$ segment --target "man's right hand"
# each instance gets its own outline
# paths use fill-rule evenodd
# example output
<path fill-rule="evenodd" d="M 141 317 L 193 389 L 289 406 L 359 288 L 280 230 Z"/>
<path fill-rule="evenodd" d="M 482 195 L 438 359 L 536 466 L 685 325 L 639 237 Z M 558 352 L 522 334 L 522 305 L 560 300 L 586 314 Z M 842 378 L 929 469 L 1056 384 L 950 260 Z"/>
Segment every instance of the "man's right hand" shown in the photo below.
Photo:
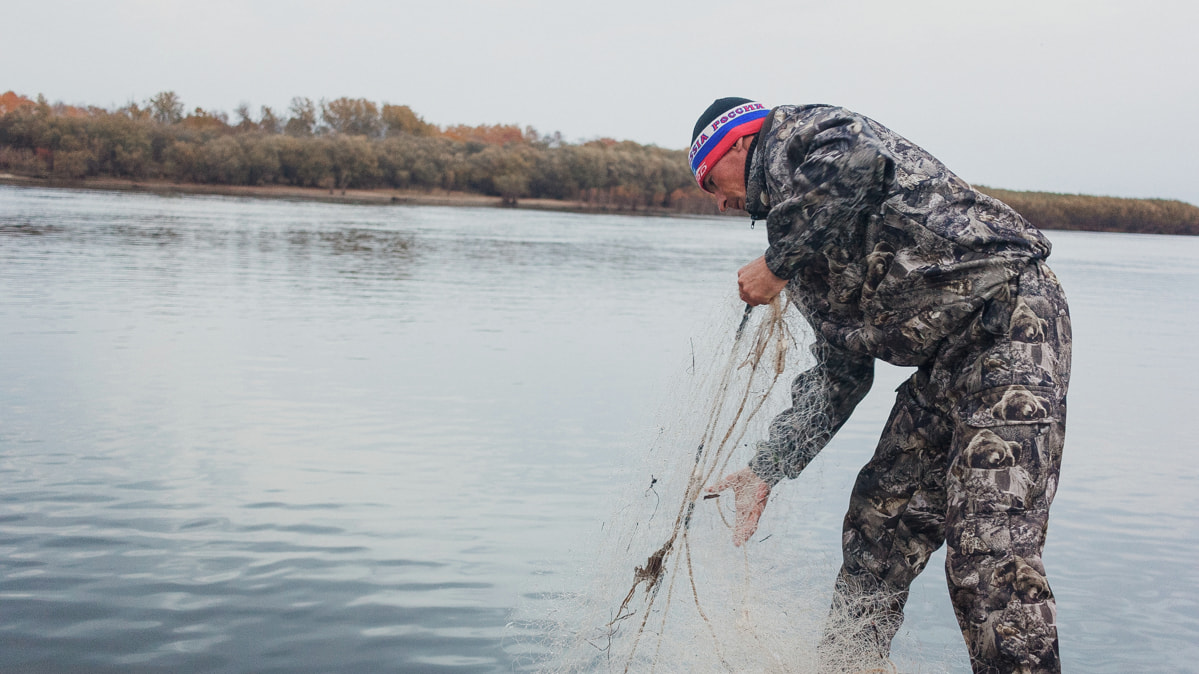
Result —
<path fill-rule="evenodd" d="M 772 488 L 748 467 L 726 476 L 706 491 L 713 494 L 731 489 L 734 493 L 735 517 L 733 544 L 739 547 L 749 539 L 756 530 Z"/>
<path fill-rule="evenodd" d="M 756 306 L 769 303 L 781 292 L 788 283 L 786 279 L 779 278 L 770 270 L 762 256 L 747 264 L 738 271 L 738 285 L 740 298 L 749 305 Z"/>

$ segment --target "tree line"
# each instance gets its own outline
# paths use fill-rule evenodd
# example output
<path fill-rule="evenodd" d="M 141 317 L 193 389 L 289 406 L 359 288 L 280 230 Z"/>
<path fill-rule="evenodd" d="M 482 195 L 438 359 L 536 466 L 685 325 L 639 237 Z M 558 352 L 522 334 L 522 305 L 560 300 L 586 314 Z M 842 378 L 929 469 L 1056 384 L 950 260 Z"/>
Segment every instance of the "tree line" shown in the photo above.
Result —
<path fill-rule="evenodd" d="M 559 134 L 541 135 L 533 128 L 513 125 L 450 126 L 443 128 L 425 121 L 409 107 L 349 98 L 316 101 L 295 97 L 285 114 L 263 105 L 255 115 L 246 104 L 236 108 L 232 120 L 226 113 L 195 108 L 188 113 L 179 95 L 168 91 L 114 110 L 49 103 L 42 97 L 32 100 L 11 92 L 0 95 L 0 170 L 47 178 L 80 179 L 99 176 L 230 185 L 282 185 L 336 189 L 382 188 L 461 191 L 498 196 L 510 204 L 521 198 L 559 199 L 628 210 L 659 208 L 692 212 L 714 212 L 711 202 L 694 185 L 684 152 L 609 138 L 569 144 Z"/>
<path fill-rule="evenodd" d="M 694 185 L 684 151 L 609 139 L 569 143 L 559 133 L 540 135 L 534 128 L 512 125 L 440 126 L 427 122 L 407 105 L 379 104 L 359 97 L 316 101 L 303 97 L 294 98 L 284 113 L 263 105 L 255 115 L 246 104 L 236 107 L 232 120 L 226 113 L 195 108 L 189 112 L 177 93 L 164 91 L 141 103 L 130 103 L 115 110 L 50 103 L 40 96 L 33 100 L 10 91 L 0 95 L 0 170 L 30 176 L 74 180 L 97 176 L 225 185 L 279 185 L 341 189 L 446 190 L 497 196 L 510 205 L 522 198 L 565 200 L 596 209 L 651 210 L 707 214 L 716 212 L 714 202 Z M 1199 234 L 1199 207 L 1173 200 L 1100 197 L 981 188 L 1007 203 L 1040 228 L 1182 234 Z"/>
<path fill-rule="evenodd" d="M 1188 235 L 1199 235 L 1199 207 L 1182 201 L 1161 199 L 1139 199 L 1005 190 L 979 186 L 979 190 L 1006 203 L 1039 228 L 1048 229 Z"/>

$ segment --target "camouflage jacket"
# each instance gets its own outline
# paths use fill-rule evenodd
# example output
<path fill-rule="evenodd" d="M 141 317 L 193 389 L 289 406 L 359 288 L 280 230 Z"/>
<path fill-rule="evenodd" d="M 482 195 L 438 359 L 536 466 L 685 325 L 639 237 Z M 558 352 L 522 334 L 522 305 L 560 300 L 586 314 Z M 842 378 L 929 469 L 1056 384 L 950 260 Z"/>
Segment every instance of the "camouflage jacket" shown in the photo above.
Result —
<path fill-rule="evenodd" d="M 874 357 L 903 367 L 928 362 L 946 338 L 958 333 L 995 298 L 1002 296 L 1009 283 L 1030 260 L 1047 258 L 1051 246 L 1041 233 L 1008 206 L 973 189 L 929 153 L 872 120 L 842 108 L 824 105 L 780 106 L 772 110 L 757 137 L 747 169 L 746 209 L 753 217 L 766 220 L 769 244 L 764 261 L 777 276 L 791 280 L 787 290 L 815 331 L 817 365 L 796 380 L 793 394 L 804 397 L 819 389 L 826 397 L 823 429 L 784 429 L 787 413 L 780 415 L 751 465 L 767 481 L 796 476 L 844 422 L 871 385 Z M 813 402 L 796 399 L 794 409 Z"/>

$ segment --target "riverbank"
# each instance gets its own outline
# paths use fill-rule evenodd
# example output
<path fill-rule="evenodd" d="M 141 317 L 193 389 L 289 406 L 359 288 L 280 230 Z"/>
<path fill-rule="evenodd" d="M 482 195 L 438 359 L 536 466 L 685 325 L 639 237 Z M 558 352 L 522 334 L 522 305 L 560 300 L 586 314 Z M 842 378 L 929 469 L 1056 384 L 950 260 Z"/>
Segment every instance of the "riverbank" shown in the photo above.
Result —
<path fill-rule="evenodd" d="M 363 98 L 321 101 L 319 121 L 315 104 L 307 99 L 294 99 L 291 118 L 284 120 L 265 109 L 257 122 L 243 109 L 236 125 L 223 113 L 198 109 L 187 115 L 174 92 L 162 92 L 143 107 L 136 103 L 114 110 L 49 103 L 8 92 L 0 95 L 0 177 L 7 184 L 179 194 L 201 194 L 384 205 L 399 204 L 517 208 L 568 212 L 716 216 L 715 202 L 697 186 L 687 164 L 686 151 L 606 138 L 575 142 L 514 125 L 442 126 L 426 122 L 406 106 L 377 105 Z M 979 190 L 1003 200 L 1041 229 L 1199 235 L 1199 206 L 1180 201 L 1012 191 L 979 186 Z"/>
<path fill-rule="evenodd" d="M 975 185 L 976 189 L 1006 203 L 1039 228 L 1045 230 L 1061 230 L 1179 235 L 1199 235 L 1199 207 L 1179 200 L 1125 198 L 1039 192 L 1014 191 Z"/>
<path fill-rule="evenodd" d="M 703 204 L 688 202 L 677 208 L 650 206 L 627 201 L 607 202 L 537 198 L 508 199 L 475 193 L 439 189 L 407 190 L 392 188 L 356 189 L 336 189 L 282 185 L 229 185 L 101 177 L 78 179 L 24 176 L 0 172 L 0 185 L 141 192 L 165 195 L 186 194 L 373 205 L 417 205 L 492 208 L 509 208 L 559 212 L 664 216 L 720 215 L 713 209 L 708 212 L 697 211 Z M 1156 199 L 1136 199 L 1018 191 L 978 186 L 979 191 L 1004 201 L 1041 229 L 1183 235 L 1199 235 L 1199 207 L 1180 201 Z M 729 212 L 726 217 L 745 217 L 741 211 Z"/>
<path fill-rule="evenodd" d="M 276 185 L 248 186 L 186 183 L 158 180 L 137 180 L 113 178 L 64 179 L 21 176 L 9 173 L 0 173 L 0 185 L 52 188 L 139 192 L 167 195 L 184 194 L 309 201 L 369 205 L 429 205 L 433 206 L 513 208 L 578 213 L 614 213 L 667 216 L 688 215 L 671 209 L 640 206 L 633 209 L 616 205 L 589 202 L 547 199 L 520 199 L 514 204 L 505 202 L 501 197 L 446 190 L 405 190 L 389 188 L 369 189 L 333 189 Z"/>

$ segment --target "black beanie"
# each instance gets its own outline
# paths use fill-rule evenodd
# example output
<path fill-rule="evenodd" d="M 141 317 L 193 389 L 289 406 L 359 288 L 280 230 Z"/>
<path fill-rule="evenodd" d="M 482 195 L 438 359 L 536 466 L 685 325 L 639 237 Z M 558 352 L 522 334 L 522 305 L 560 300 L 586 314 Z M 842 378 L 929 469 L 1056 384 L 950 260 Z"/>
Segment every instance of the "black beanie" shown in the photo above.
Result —
<path fill-rule="evenodd" d="M 690 139 L 690 143 L 694 143 L 695 139 L 700 135 L 701 130 L 725 112 L 739 105 L 753 102 L 749 99 L 736 97 L 726 97 L 715 100 L 702 114 L 697 121 Z"/>

